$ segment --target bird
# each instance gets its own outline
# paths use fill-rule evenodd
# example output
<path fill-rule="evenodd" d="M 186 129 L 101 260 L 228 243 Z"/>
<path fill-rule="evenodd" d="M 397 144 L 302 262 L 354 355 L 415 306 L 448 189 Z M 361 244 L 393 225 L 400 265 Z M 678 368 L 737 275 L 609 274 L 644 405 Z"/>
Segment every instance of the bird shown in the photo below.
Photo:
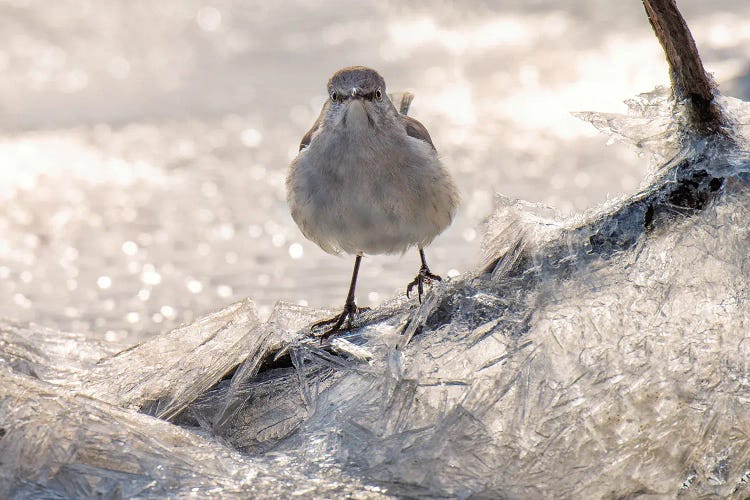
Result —
<path fill-rule="evenodd" d="M 313 332 L 327 326 L 320 339 L 337 334 L 346 321 L 349 331 L 357 313 L 365 309 L 356 307 L 355 292 L 362 255 L 385 254 L 404 254 L 409 248 L 416 247 L 422 260 L 418 275 L 407 286 L 407 298 L 416 286 L 421 304 L 424 286 L 442 278 L 428 268 L 424 250 L 454 219 L 460 199 L 455 182 L 441 161 L 430 135 L 422 123 L 396 109 L 386 92 L 386 81 L 376 70 L 362 66 L 350 66 L 336 71 L 327 83 L 328 97 L 315 123 L 302 138 L 297 156 L 292 160 L 286 180 L 287 202 L 293 219 L 305 237 L 330 254 L 346 253 L 356 257 L 344 309 L 340 314 L 312 325 Z"/>

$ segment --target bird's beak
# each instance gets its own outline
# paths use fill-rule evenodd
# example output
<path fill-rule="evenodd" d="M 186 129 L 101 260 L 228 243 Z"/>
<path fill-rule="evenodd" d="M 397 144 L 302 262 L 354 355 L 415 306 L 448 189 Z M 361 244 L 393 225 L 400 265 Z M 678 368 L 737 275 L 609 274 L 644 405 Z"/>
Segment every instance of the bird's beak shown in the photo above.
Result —
<path fill-rule="evenodd" d="M 373 125 L 373 121 L 366 108 L 368 107 L 367 100 L 361 88 L 353 87 L 350 92 L 350 97 L 343 120 L 346 126 L 354 130 L 369 130 L 370 125 Z"/>

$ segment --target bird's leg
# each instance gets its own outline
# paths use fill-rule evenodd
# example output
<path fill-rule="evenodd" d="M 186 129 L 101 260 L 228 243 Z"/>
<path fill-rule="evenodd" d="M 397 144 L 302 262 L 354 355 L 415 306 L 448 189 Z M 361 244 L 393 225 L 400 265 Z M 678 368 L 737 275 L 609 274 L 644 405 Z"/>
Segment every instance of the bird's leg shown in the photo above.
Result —
<path fill-rule="evenodd" d="M 423 248 L 419 246 L 419 251 L 422 264 L 419 272 L 413 281 L 408 284 L 406 293 L 408 298 L 412 290 L 415 286 L 417 286 L 419 302 L 422 302 L 423 289 L 424 283 L 428 284 L 433 281 L 442 281 L 441 277 L 431 272 L 426 262 L 425 254 Z"/>
<path fill-rule="evenodd" d="M 332 324 L 332 326 L 326 330 L 320 335 L 321 339 L 327 338 L 333 335 L 339 331 L 345 322 L 347 323 L 347 329 L 350 330 L 352 326 L 352 321 L 357 312 L 365 310 L 367 308 L 358 308 L 355 303 L 355 292 L 357 277 L 362 256 L 360 253 L 356 257 L 349 290 L 343 312 L 338 315 L 326 320 L 320 321 L 312 325 L 311 330 L 314 330 L 322 326 Z"/>

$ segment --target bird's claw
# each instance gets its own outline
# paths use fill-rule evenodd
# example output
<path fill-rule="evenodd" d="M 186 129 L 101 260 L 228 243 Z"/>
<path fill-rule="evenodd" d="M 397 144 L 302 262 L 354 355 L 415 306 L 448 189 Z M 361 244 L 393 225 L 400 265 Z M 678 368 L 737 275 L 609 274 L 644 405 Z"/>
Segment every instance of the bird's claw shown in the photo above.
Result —
<path fill-rule="evenodd" d="M 354 317 L 359 313 L 370 309 L 367 307 L 358 307 L 353 303 L 347 303 L 341 313 L 331 318 L 314 323 L 311 327 L 311 332 L 314 332 L 321 327 L 331 324 L 333 325 L 320 334 L 315 334 L 322 340 L 326 339 L 340 331 L 345 322 L 347 332 L 351 330 Z"/>
<path fill-rule="evenodd" d="M 422 265 L 418 274 L 412 282 L 408 284 L 406 292 L 408 298 L 410 298 L 410 294 L 415 285 L 417 288 L 419 301 L 421 304 L 424 288 L 424 283 L 429 284 L 433 281 L 442 281 L 442 278 L 438 275 L 432 273 L 427 266 Z"/>

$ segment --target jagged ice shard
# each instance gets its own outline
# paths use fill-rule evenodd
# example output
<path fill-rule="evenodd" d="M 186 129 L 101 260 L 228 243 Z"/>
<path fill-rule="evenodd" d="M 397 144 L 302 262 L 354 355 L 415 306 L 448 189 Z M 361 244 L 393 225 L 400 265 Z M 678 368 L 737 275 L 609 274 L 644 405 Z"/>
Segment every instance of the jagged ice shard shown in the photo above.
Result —
<path fill-rule="evenodd" d="M 361 326 L 328 345 L 307 337 L 304 328 L 326 312 L 281 303 L 265 323 L 259 320 L 250 301 L 240 302 L 118 354 L 79 335 L 5 322 L 0 329 L 0 498 L 215 496 L 354 496 L 559 497 L 582 498 L 637 495 L 748 496 L 750 473 L 750 272 L 746 258 L 750 250 L 750 105 L 732 98 L 718 98 L 728 123 L 725 134 L 692 139 L 679 136 L 680 107 L 659 90 L 630 101 L 631 115 L 581 114 L 603 131 L 641 147 L 657 164 L 639 193 L 578 216 L 563 218 L 551 209 L 502 198 L 486 231 L 484 267 L 434 288 L 421 306 L 400 296 L 361 317 Z"/>

